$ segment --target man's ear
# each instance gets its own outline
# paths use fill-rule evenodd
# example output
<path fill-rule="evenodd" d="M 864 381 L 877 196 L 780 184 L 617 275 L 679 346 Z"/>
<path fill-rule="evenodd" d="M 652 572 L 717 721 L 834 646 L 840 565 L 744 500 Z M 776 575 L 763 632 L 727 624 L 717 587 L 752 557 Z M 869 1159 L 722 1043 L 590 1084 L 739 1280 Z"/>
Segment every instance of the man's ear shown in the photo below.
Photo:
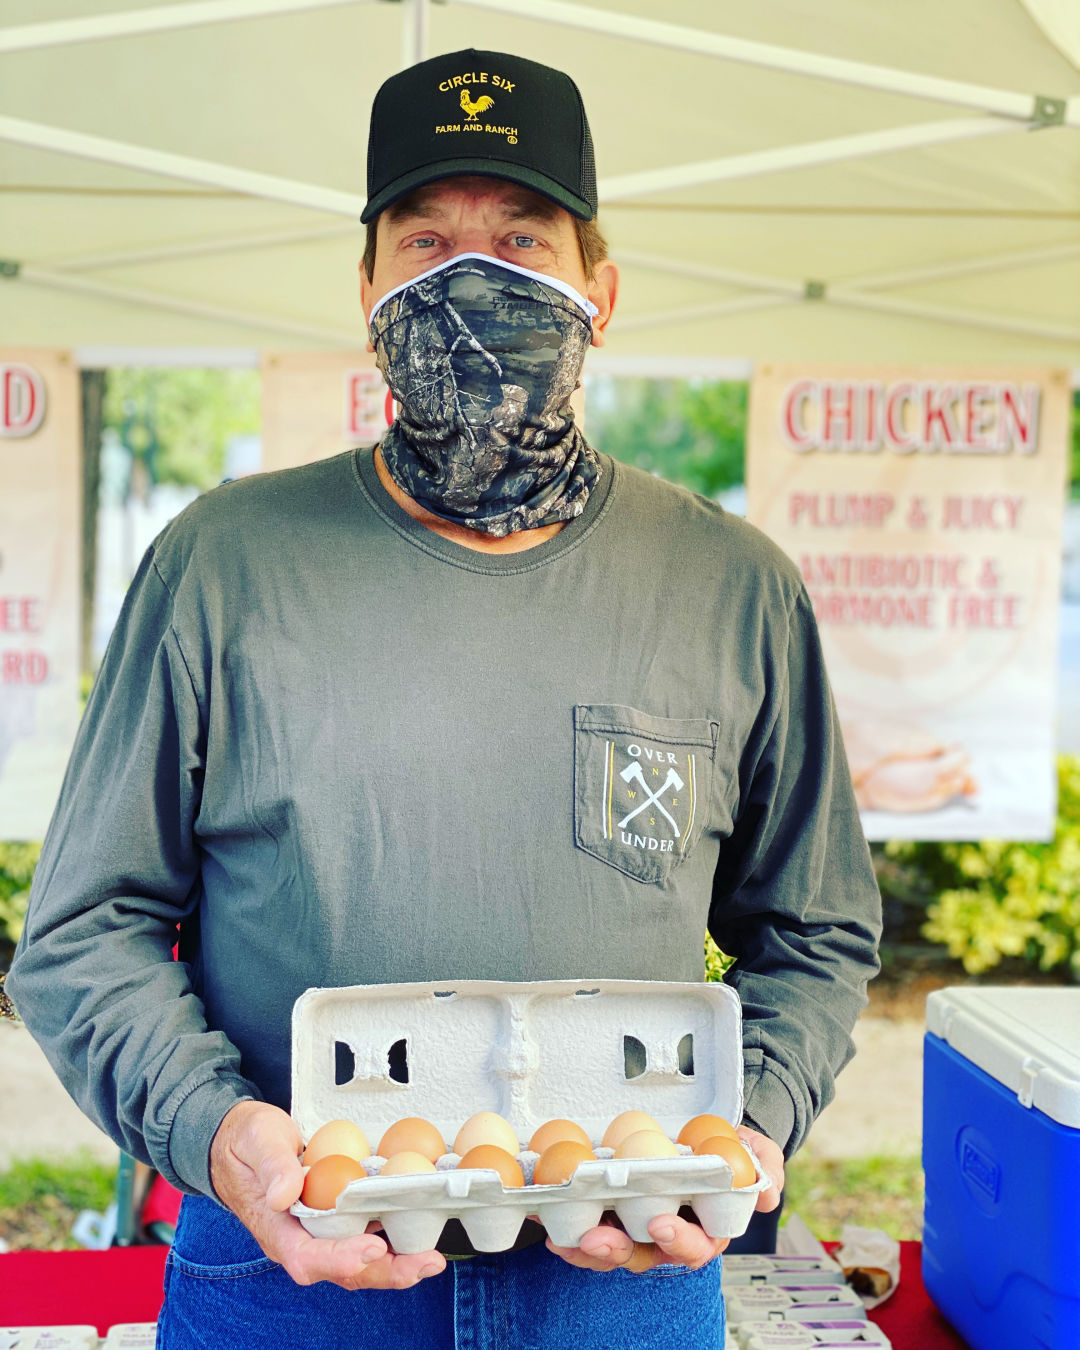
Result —
<path fill-rule="evenodd" d="M 366 332 L 373 304 L 372 285 L 367 275 L 363 260 L 359 265 L 361 303 L 364 315 L 365 325 Z M 368 336 L 364 350 L 373 353 L 375 349 Z"/>
<path fill-rule="evenodd" d="M 589 284 L 587 296 L 598 308 L 598 314 L 592 318 L 593 335 L 591 344 L 596 347 L 604 346 L 604 331 L 614 309 L 618 290 L 619 274 L 617 265 L 608 258 L 597 264 L 593 280 Z"/>

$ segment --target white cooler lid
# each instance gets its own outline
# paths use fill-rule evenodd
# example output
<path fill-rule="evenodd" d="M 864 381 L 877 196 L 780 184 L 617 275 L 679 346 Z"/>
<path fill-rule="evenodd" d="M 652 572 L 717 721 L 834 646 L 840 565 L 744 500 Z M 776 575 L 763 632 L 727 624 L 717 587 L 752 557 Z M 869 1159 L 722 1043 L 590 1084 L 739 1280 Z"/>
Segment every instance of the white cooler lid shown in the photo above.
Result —
<path fill-rule="evenodd" d="M 1025 987 L 952 987 L 929 994 L 927 1001 L 927 1029 L 1016 1094 L 1023 1106 L 1033 1106 L 1062 1125 L 1080 1129 L 1080 989 Z"/>

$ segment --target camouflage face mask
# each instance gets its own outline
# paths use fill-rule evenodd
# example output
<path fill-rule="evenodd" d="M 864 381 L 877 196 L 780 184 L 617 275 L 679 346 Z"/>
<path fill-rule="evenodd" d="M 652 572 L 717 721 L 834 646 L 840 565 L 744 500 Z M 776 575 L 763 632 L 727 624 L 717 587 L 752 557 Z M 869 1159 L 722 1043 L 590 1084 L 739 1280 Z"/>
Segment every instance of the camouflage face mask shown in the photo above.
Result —
<path fill-rule="evenodd" d="M 570 403 L 592 335 L 590 316 L 597 310 L 564 282 L 478 254 L 462 254 L 396 289 L 377 302 L 369 324 L 377 364 L 401 408 L 379 445 L 390 475 L 407 494 L 434 514 L 496 537 L 569 519 L 581 513 L 599 471 L 598 459 L 575 425 Z"/>

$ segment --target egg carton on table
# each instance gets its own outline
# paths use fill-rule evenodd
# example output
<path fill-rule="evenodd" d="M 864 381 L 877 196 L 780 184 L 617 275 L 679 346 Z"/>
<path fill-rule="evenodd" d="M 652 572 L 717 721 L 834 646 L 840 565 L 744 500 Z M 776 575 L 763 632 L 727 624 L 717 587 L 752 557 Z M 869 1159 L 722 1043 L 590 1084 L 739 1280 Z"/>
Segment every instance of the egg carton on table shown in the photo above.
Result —
<path fill-rule="evenodd" d="M 868 1321 L 838 1321 L 831 1324 L 825 1323 L 816 1326 L 788 1321 L 767 1321 L 735 1324 L 732 1350 L 891 1350 L 891 1342 L 876 1325 Z"/>
<path fill-rule="evenodd" d="M 846 1277 L 840 1266 L 830 1258 L 804 1257 L 777 1257 L 750 1254 L 742 1255 L 726 1256 L 723 1263 L 722 1280 L 725 1293 L 735 1288 L 754 1287 L 777 1284 L 790 1285 L 797 1283 L 802 1286 L 846 1286 Z"/>
<path fill-rule="evenodd" d="M 867 1313 L 864 1304 L 857 1294 L 846 1285 L 807 1285 L 793 1281 L 764 1285 L 731 1287 L 724 1293 L 728 1321 L 733 1326 L 743 1322 L 782 1320 L 814 1323 L 835 1320 L 867 1322 Z"/>
<path fill-rule="evenodd" d="M 97 1350 L 99 1342 L 96 1326 L 88 1325 L 41 1325 L 28 1327 L 0 1326 L 0 1350 Z"/>
<path fill-rule="evenodd" d="M 115 1324 L 109 1328 L 108 1334 L 102 1344 L 101 1350 L 153 1350 L 156 1345 L 156 1323 L 142 1322 Z"/>
<path fill-rule="evenodd" d="M 523 1143 L 548 1119 L 566 1117 L 579 1123 L 597 1146 L 610 1119 L 629 1108 L 649 1113 L 672 1139 L 690 1117 L 709 1112 L 738 1124 L 743 1110 L 741 1006 L 734 990 L 721 984 L 579 979 L 522 983 L 483 981 L 396 984 L 308 990 L 295 1002 L 293 1016 L 292 1115 L 305 1140 L 330 1119 L 351 1119 L 373 1139 L 406 1115 L 426 1118 L 450 1140 L 463 1122 L 480 1110 L 505 1116 Z M 433 1249 L 447 1219 L 459 1219 L 476 1250 L 497 1251 L 511 1248 L 527 1215 L 537 1215 L 556 1245 L 573 1246 L 612 1209 L 635 1241 L 648 1241 L 650 1220 L 688 1204 L 710 1237 L 734 1237 L 745 1231 L 760 1192 L 772 1184 L 755 1158 L 756 1182 L 735 1190 L 730 1165 L 715 1156 L 585 1161 L 564 1185 L 505 1189 L 494 1170 L 454 1170 L 456 1158 L 447 1154 L 435 1174 L 362 1177 L 344 1189 L 334 1210 L 314 1210 L 298 1202 L 291 1210 L 314 1237 L 350 1237 L 378 1219 L 398 1253 Z M 518 1156 L 528 1177 L 536 1157 L 523 1149 Z"/>

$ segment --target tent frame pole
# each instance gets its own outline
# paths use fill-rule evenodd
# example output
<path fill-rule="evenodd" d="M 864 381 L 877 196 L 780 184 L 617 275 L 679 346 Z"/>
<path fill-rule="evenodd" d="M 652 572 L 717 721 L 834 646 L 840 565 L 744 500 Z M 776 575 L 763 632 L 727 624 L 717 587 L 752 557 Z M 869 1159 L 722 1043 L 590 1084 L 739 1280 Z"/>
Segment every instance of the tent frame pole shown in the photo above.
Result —
<path fill-rule="evenodd" d="M 779 71 L 910 96 L 996 114 L 1024 122 L 1080 126 L 1080 97 L 1062 99 L 952 80 L 733 37 L 701 29 L 602 10 L 564 0 L 456 0 L 473 7 L 591 31 Z M 257 18 L 372 2 L 368 0 L 192 0 L 188 3 L 10 27 L 0 31 L 0 53 L 38 49 L 59 44 L 157 32 L 226 21 Z M 425 31 L 411 45 L 413 54 L 426 40 L 426 16 L 415 18 L 416 27 Z M 428 0 L 410 0 L 418 17 Z M 424 58 L 412 54 L 405 64 Z"/>
<path fill-rule="evenodd" d="M 403 11 L 402 36 L 402 70 L 423 61 L 427 58 L 429 33 L 429 0 L 401 0 Z"/>
<path fill-rule="evenodd" d="M 962 118 L 851 136 L 602 179 L 598 186 L 601 202 L 693 185 L 733 180 L 790 168 L 837 162 L 880 153 L 1016 131 L 1015 123 L 996 118 Z M 359 219 L 365 199 L 361 196 L 311 184 L 10 117 L 0 115 L 0 140 L 64 153 L 331 213 Z"/>
<path fill-rule="evenodd" d="M 16 281 L 130 305 L 153 308 L 239 326 L 264 330 L 347 348 L 361 349 L 366 337 L 361 324 L 354 333 L 245 310 L 207 304 L 136 287 L 103 282 L 56 272 L 27 263 L 19 269 Z"/>
<path fill-rule="evenodd" d="M 946 263 L 909 268 L 899 271 L 854 279 L 850 284 L 860 290 L 876 290 L 988 272 L 1034 266 L 1065 260 L 1080 253 L 1080 242 L 1076 240 L 1029 249 L 955 260 Z"/>
<path fill-rule="evenodd" d="M 949 324 L 1065 342 L 1080 343 L 1080 327 L 1043 321 L 1036 321 L 985 311 L 975 311 L 871 293 L 867 294 L 855 288 L 835 287 L 827 290 L 825 298 L 828 303 L 849 307 Z"/>
<path fill-rule="evenodd" d="M 1080 328 L 1035 321 L 984 311 L 971 311 L 861 292 L 853 288 L 826 288 L 821 300 L 812 301 L 804 298 L 803 302 L 831 304 L 954 325 L 1068 342 L 1080 342 Z M 624 318 L 620 323 L 620 332 L 675 323 L 687 323 L 791 303 L 790 299 L 777 295 L 757 295 L 731 298 L 712 303 L 682 307 Z"/>
<path fill-rule="evenodd" d="M 713 32 L 599 9 L 563 0 L 454 0 L 468 6 L 596 32 L 746 64 L 980 110 L 1023 121 L 1034 120 L 1036 95 L 923 75 L 913 72 L 728 36 Z M 1080 99 L 1067 99 L 1064 115 L 1067 124 L 1080 127 Z"/>
<path fill-rule="evenodd" d="M 633 173 L 602 179 L 598 185 L 599 199 L 603 202 L 722 181 L 740 180 L 757 175 L 856 159 L 896 151 L 1013 132 L 1018 129 L 1015 123 L 995 117 L 957 118 L 841 137 Z"/>
<path fill-rule="evenodd" d="M 366 199 L 360 195 L 199 159 L 10 117 L 0 115 L 0 140 L 113 164 L 141 171 L 222 188 L 244 194 L 358 219 Z"/>
<path fill-rule="evenodd" d="M 120 12 L 10 26 L 0 29 L 0 53 L 34 50 L 65 44 L 169 31 L 224 22 L 272 17 L 318 9 L 370 3 L 374 0 L 193 0 L 189 3 L 172 4 Z"/>
<path fill-rule="evenodd" d="M 335 223 L 308 227 L 261 231 L 200 239 L 185 243 L 162 245 L 133 250 L 69 255 L 39 259 L 40 265 L 56 272 L 75 273 L 142 264 L 153 264 L 187 258 L 266 248 L 283 247 L 295 244 L 354 236 L 362 244 L 361 230 L 358 224 Z"/>
<path fill-rule="evenodd" d="M 992 271 L 1040 265 L 1069 258 L 1080 252 L 1080 241 L 1069 241 L 1005 254 L 994 254 L 907 269 L 903 271 L 855 277 L 839 285 L 846 291 L 869 291 Z M 614 254 L 616 261 L 632 266 L 787 296 L 793 299 L 805 298 L 807 283 L 641 252 L 621 249 Z"/>

